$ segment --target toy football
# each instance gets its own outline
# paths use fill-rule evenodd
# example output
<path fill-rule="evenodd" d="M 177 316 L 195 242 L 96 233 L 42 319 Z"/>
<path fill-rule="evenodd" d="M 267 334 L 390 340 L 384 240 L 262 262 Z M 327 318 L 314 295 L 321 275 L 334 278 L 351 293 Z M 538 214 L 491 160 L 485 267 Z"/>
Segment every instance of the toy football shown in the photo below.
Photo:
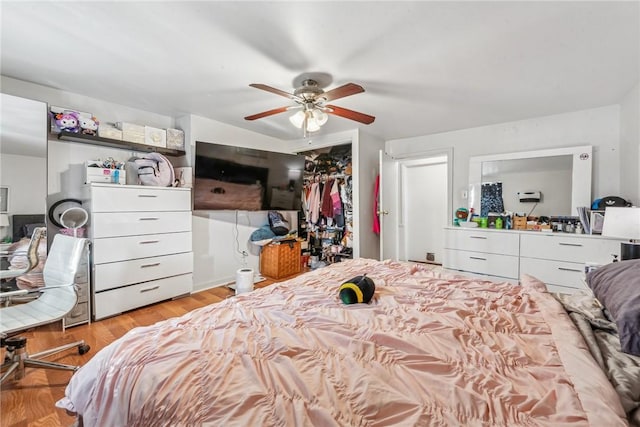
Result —
<path fill-rule="evenodd" d="M 372 299 L 375 291 L 375 285 L 374 281 L 365 275 L 357 276 L 343 283 L 339 289 L 339 297 L 344 304 L 367 303 Z"/>

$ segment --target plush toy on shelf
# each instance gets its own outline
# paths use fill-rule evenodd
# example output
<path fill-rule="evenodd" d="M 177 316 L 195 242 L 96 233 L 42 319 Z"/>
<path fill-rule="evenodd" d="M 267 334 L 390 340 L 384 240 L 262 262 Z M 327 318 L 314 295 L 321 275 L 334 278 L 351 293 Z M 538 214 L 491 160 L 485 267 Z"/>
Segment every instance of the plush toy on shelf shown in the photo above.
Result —
<path fill-rule="evenodd" d="M 79 119 L 79 125 L 82 134 L 93 135 L 93 136 L 97 135 L 99 123 L 98 119 L 95 117 L 80 116 Z"/>
<path fill-rule="evenodd" d="M 80 129 L 79 122 L 79 116 L 76 112 L 68 111 L 69 112 L 57 113 L 55 116 L 55 123 L 57 128 L 61 131 L 65 132 L 78 133 Z"/>

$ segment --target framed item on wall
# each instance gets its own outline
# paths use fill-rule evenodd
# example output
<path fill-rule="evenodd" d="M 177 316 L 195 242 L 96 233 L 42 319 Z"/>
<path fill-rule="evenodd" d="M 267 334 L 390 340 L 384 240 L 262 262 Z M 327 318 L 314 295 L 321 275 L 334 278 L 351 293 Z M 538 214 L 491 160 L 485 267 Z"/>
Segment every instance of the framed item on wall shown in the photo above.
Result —
<path fill-rule="evenodd" d="M 9 200 L 8 195 L 9 189 L 10 188 L 2 186 L 4 187 L 0 187 L 0 213 L 8 213 L 8 202 Z"/>

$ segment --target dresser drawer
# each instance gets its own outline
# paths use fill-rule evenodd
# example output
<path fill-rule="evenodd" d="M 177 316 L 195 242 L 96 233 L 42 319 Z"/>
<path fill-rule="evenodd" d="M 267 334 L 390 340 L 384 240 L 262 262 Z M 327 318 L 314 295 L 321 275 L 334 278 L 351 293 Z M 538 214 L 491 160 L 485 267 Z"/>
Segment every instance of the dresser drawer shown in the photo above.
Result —
<path fill-rule="evenodd" d="M 130 260 L 192 251 L 192 232 L 183 232 L 181 233 L 155 234 L 136 236 L 116 237 L 95 239 L 93 242 L 93 258 L 94 264 L 98 264 Z"/>
<path fill-rule="evenodd" d="M 620 254 L 620 241 L 610 239 L 594 237 L 582 237 L 569 234 L 565 235 L 561 234 L 536 235 L 523 234 L 521 237 L 521 247 L 520 256 L 522 257 L 564 261 L 584 264 L 585 262 L 590 261 L 606 264 L 612 261 L 612 254 Z"/>
<path fill-rule="evenodd" d="M 549 285 L 556 285 L 564 287 L 583 290 L 588 289 L 583 279 L 584 275 L 584 264 L 559 261 L 528 258 L 520 257 L 520 273 L 532 276 Z"/>
<path fill-rule="evenodd" d="M 93 213 L 100 212 L 137 212 L 160 211 L 191 211 L 191 198 L 190 189 L 183 188 L 155 187 L 129 186 L 94 186 L 91 187 L 91 210 Z"/>
<path fill-rule="evenodd" d="M 137 212 L 115 213 L 96 213 L 92 215 L 91 234 L 93 239 L 108 237 L 114 237 L 140 235 L 181 232 L 187 232 L 191 231 L 192 223 L 191 211 L 183 212 Z"/>
<path fill-rule="evenodd" d="M 192 252 L 184 253 L 118 262 L 94 265 L 94 292 L 98 292 L 135 283 L 155 280 L 163 277 L 172 276 L 189 273 L 193 271 L 193 257 Z"/>
<path fill-rule="evenodd" d="M 503 255 L 446 249 L 444 251 L 444 266 L 445 268 L 508 278 L 515 279 L 519 278 L 518 256 Z"/>
<path fill-rule="evenodd" d="M 445 248 L 488 253 L 517 256 L 519 252 L 519 234 L 517 233 L 484 231 L 464 229 L 447 229 L 445 232 Z"/>
<path fill-rule="evenodd" d="M 94 319 L 99 319 L 110 316 L 145 305 L 168 299 L 191 292 L 192 286 L 192 274 L 186 274 L 133 285 L 95 294 L 94 299 Z"/>

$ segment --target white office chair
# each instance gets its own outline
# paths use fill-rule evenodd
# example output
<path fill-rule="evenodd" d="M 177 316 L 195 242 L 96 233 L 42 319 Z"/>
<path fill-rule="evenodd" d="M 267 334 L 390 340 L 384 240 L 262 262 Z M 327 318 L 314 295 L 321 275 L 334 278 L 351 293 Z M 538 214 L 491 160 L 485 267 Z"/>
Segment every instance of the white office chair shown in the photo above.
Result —
<path fill-rule="evenodd" d="M 30 355 L 26 351 L 26 338 L 13 336 L 18 333 L 42 325 L 52 323 L 61 319 L 65 316 L 75 307 L 77 300 L 77 292 L 74 284 L 74 280 L 83 259 L 86 255 L 89 243 L 88 239 L 72 237 L 58 234 L 54 239 L 43 270 L 44 287 L 40 289 L 42 294 L 39 298 L 27 303 L 14 305 L 0 309 L 0 336 L 2 343 L 7 349 L 2 367 L 1 384 L 13 374 L 13 378 L 17 380 L 22 378 L 26 367 L 68 370 L 75 371 L 80 367 L 41 360 L 41 358 L 66 350 L 77 347 L 80 354 L 85 354 L 91 348 L 83 341 L 79 341 Z"/>

